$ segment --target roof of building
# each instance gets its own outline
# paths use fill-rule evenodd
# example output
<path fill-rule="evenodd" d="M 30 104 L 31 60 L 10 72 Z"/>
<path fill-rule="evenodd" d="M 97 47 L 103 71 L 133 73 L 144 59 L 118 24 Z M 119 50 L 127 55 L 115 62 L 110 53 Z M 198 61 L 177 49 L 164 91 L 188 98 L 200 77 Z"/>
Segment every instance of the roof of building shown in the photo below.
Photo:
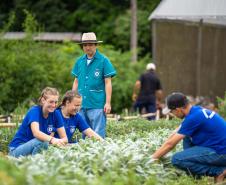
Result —
<path fill-rule="evenodd" d="M 64 33 L 56 32 L 44 32 L 42 33 L 34 34 L 33 39 L 39 41 L 61 42 L 66 40 L 71 41 L 80 41 L 81 38 L 81 34 L 79 33 L 74 33 L 68 32 Z M 22 32 L 7 32 L 1 37 L 4 39 L 14 40 L 17 39 L 17 40 L 24 39 L 26 37 L 26 33 Z"/>
<path fill-rule="evenodd" d="M 158 7 L 153 11 L 149 17 L 149 20 L 158 19 L 180 20 L 191 21 L 199 22 L 202 19 L 204 23 L 226 25 L 226 0 L 162 0 Z"/>

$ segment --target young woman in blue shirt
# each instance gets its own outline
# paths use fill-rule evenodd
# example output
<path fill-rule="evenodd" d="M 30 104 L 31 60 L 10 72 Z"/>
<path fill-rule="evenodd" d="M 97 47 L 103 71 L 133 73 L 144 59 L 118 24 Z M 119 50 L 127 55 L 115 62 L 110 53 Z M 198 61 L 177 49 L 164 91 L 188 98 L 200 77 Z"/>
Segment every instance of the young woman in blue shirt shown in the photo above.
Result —
<path fill-rule="evenodd" d="M 47 149 L 49 144 L 52 144 L 60 147 L 65 145 L 68 141 L 65 130 L 63 126 L 63 121 L 61 116 L 55 110 L 57 107 L 59 96 L 57 89 L 49 87 L 46 87 L 42 92 L 39 101 L 39 105 L 36 105 L 30 108 L 25 117 L 14 137 L 9 145 L 9 155 L 15 157 L 31 155 L 38 153 L 44 149 Z M 55 131 L 59 134 L 59 138 L 56 138 L 50 135 Z"/>
<path fill-rule="evenodd" d="M 77 91 L 70 90 L 66 92 L 64 96 L 61 104 L 57 110 L 56 110 L 61 116 L 64 121 L 64 125 L 69 143 L 73 143 L 73 142 L 72 138 L 74 133 L 78 128 L 80 132 L 82 132 L 85 136 L 89 137 L 93 137 L 98 140 L 103 140 L 97 133 L 92 130 L 86 122 L 80 115 L 78 112 L 80 108 L 82 100 L 82 98 L 77 92 Z M 57 133 L 55 133 L 55 137 L 59 138 L 59 134 Z"/>

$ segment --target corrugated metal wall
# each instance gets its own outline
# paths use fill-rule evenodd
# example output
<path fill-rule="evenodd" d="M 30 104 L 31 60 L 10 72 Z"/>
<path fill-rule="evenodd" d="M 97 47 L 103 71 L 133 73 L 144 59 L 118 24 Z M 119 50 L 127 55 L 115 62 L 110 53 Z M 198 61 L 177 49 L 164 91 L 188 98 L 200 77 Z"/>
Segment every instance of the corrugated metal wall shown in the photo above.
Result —
<path fill-rule="evenodd" d="M 204 96 L 209 96 L 214 99 L 217 96 L 223 97 L 224 93 L 226 90 L 226 27 L 215 27 L 212 25 L 205 25 L 199 26 L 198 24 L 179 22 L 173 22 L 157 20 L 152 22 L 153 30 L 153 57 L 157 67 L 157 71 L 162 82 L 165 94 L 167 95 L 173 91 L 181 91 L 187 94 L 195 96 L 199 95 Z"/>

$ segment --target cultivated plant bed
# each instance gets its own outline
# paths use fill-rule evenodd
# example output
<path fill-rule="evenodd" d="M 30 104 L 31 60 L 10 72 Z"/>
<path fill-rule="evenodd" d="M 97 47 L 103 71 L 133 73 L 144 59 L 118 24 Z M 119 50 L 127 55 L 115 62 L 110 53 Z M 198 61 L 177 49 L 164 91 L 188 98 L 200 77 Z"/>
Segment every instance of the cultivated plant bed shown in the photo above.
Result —
<path fill-rule="evenodd" d="M 179 124 L 178 120 L 150 122 L 145 120 L 138 120 L 119 122 L 112 122 L 108 123 L 108 136 L 104 142 L 96 141 L 92 139 L 81 140 L 77 143 L 64 148 L 56 148 L 51 146 L 48 150 L 34 156 L 22 157 L 18 159 L 9 157 L 7 163 L 14 163 L 17 167 L 9 169 L 12 171 L 16 170 L 19 173 L 26 179 L 26 183 L 32 185 L 38 185 L 49 184 L 58 185 L 73 184 L 114 185 L 127 185 L 148 184 L 152 185 L 159 184 L 179 184 L 183 185 L 188 184 L 198 184 L 202 185 L 213 184 L 213 179 L 207 177 L 197 180 L 189 176 L 184 172 L 173 167 L 170 163 L 170 157 L 172 153 L 181 149 L 181 144 L 172 152 L 167 155 L 164 159 L 154 162 L 150 160 L 150 155 L 154 152 L 156 148 L 160 146 L 167 137 L 170 132 Z M 10 179 L 12 172 L 5 173 Z"/>

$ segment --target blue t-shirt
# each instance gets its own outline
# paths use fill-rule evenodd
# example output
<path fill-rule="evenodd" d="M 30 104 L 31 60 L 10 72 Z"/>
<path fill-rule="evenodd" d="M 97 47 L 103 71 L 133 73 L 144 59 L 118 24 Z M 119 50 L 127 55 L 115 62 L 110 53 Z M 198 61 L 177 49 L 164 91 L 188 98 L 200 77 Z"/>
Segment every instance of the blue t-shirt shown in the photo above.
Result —
<path fill-rule="evenodd" d="M 64 127 L 67 135 L 68 141 L 69 143 L 73 143 L 72 138 L 73 135 L 76 129 L 78 128 L 80 132 L 82 132 L 87 129 L 90 128 L 88 124 L 86 122 L 78 113 L 74 115 L 73 115 L 69 118 L 65 118 L 62 113 L 60 108 L 56 110 L 61 116 L 63 119 L 64 123 Z M 54 137 L 59 138 L 58 132 L 57 134 L 56 132 Z"/>
<path fill-rule="evenodd" d="M 192 139 L 192 143 L 197 146 L 199 146 L 208 147 L 213 149 L 219 154 L 226 154 L 226 121 L 218 114 L 213 111 L 206 109 L 203 108 L 199 106 L 192 106 L 192 107 L 189 113 L 181 124 L 181 126 L 177 133 L 188 136 Z"/>
<path fill-rule="evenodd" d="M 40 106 L 32 106 L 34 107 L 30 108 L 25 117 L 23 121 L 15 135 L 13 139 L 9 145 L 9 147 L 18 147 L 18 146 L 27 142 L 34 138 L 31 128 L 31 126 L 30 126 L 32 122 L 38 122 L 39 124 L 39 129 L 44 133 L 49 135 L 57 129 L 63 127 L 63 120 L 59 113 L 55 111 L 51 113 L 50 112 L 47 118 L 44 118 L 43 116 L 42 107 Z"/>
<path fill-rule="evenodd" d="M 77 78 L 78 82 L 78 91 L 82 96 L 82 108 L 102 109 L 103 108 L 106 101 L 105 82 L 105 78 L 115 77 L 116 73 L 116 72 L 113 66 L 108 58 L 100 53 L 97 49 L 96 52 L 93 58 L 89 64 L 87 66 L 87 55 L 84 55 L 79 58 L 75 64 L 72 70 L 72 75 L 73 75 Z"/>

